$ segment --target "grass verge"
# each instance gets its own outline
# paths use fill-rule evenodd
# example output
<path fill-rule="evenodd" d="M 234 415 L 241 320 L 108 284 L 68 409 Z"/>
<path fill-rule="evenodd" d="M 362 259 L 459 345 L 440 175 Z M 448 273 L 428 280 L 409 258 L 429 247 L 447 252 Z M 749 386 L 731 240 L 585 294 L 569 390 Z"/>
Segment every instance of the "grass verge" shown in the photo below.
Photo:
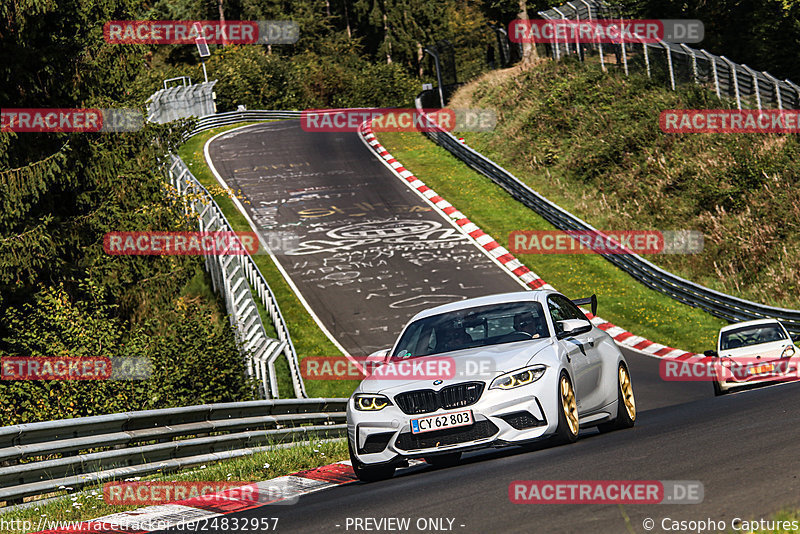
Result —
<path fill-rule="evenodd" d="M 313 440 L 296 444 L 291 447 L 274 449 L 256 453 L 252 455 L 201 466 L 174 474 L 162 474 L 126 479 L 130 481 L 211 481 L 215 482 L 234 481 L 250 482 L 270 479 L 306 469 L 309 469 L 348 459 L 347 443 L 345 439 L 332 440 Z M 1 533 L 18 534 L 46 528 L 45 521 L 85 521 L 124 511 L 139 508 L 143 506 L 125 506 L 105 503 L 102 483 L 77 492 L 63 491 L 63 498 L 53 499 L 27 508 L 8 511 L 0 515 L 4 527 L 0 528 Z M 11 525 L 22 527 L 10 529 Z"/>
<path fill-rule="evenodd" d="M 273 292 L 286 322 L 299 359 L 309 356 L 327 356 L 340 355 L 340 352 L 314 321 L 268 255 L 258 253 L 253 259 Z M 222 188 L 205 162 L 203 150 L 208 139 L 222 132 L 245 125 L 242 123 L 206 131 L 191 138 L 179 149 L 178 154 L 186 163 L 193 174 L 211 193 L 227 219 L 236 231 L 252 231 L 246 219 L 238 210 L 233 202 L 229 193 Z M 307 394 L 312 397 L 349 397 L 358 383 L 354 381 L 319 381 L 305 380 Z M 282 357 L 275 364 L 279 375 L 279 386 L 282 396 L 293 396 L 291 382 L 289 377 L 288 364 Z M 269 320 L 264 320 L 268 335 L 274 335 L 274 329 Z M 269 316 L 256 298 L 263 319 Z M 247 199 L 242 197 L 240 192 L 235 193 L 242 203 L 247 204 Z"/>
<path fill-rule="evenodd" d="M 726 323 L 698 309 L 681 304 L 644 286 L 622 271 L 618 269 L 598 255 L 578 254 L 574 255 L 518 254 L 517 258 L 546 281 L 568 296 L 575 298 L 598 294 L 598 315 L 640 336 L 681 349 L 700 352 L 711 347 L 720 327 Z M 444 149 L 436 145 L 419 133 L 381 133 L 378 138 L 392 155 L 424 182 L 453 204 L 471 220 L 501 243 L 506 242 L 510 232 L 514 230 L 545 230 L 554 228 L 534 212 L 512 198 L 508 193 L 488 179 L 472 170 Z"/>
<path fill-rule="evenodd" d="M 800 158 L 800 140 L 797 135 L 757 133 L 665 134 L 659 126 L 662 111 L 680 109 L 728 109 L 737 107 L 731 99 L 718 100 L 712 88 L 687 83 L 673 91 L 659 79 L 648 79 L 641 64 L 627 78 L 616 69 L 603 73 L 598 64 L 543 60 L 530 68 L 493 71 L 460 88 L 448 105 L 452 108 L 488 108 L 496 110 L 498 121 L 493 132 L 462 133 L 471 147 L 491 158 L 541 194 L 602 230 L 699 230 L 704 236 L 703 252 L 693 254 L 654 254 L 647 258 L 669 271 L 716 290 L 777 307 L 800 308 Z"/>

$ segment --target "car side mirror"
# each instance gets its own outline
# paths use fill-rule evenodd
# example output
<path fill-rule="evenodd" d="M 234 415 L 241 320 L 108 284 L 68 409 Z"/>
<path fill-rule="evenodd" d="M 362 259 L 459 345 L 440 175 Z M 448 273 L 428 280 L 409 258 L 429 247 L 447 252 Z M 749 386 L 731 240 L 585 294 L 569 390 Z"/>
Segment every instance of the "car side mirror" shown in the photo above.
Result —
<path fill-rule="evenodd" d="M 716 357 L 718 356 L 718 352 L 715 350 L 707 350 L 702 354 L 707 357 Z"/>
<path fill-rule="evenodd" d="M 372 369 L 379 366 L 384 364 L 387 356 L 391 350 L 391 348 L 386 348 L 374 352 L 367 356 L 366 361 Z"/>
<path fill-rule="evenodd" d="M 580 319 L 566 319 L 558 322 L 562 329 L 560 333 L 557 336 L 558 340 L 583 333 L 588 332 L 592 329 L 592 325 L 588 320 Z"/>

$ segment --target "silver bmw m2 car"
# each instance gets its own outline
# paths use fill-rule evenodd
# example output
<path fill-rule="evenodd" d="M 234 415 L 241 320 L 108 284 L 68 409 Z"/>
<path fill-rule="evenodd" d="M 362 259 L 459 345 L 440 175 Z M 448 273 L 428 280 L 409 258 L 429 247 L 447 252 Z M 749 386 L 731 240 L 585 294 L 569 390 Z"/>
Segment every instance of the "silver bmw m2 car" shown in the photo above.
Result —
<path fill-rule="evenodd" d="M 419 313 L 410 320 L 391 349 L 376 352 L 368 358 L 377 366 L 375 373 L 363 380 L 348 402 L 347 414 L 349 450 L 354 470 L 360 480 L 373 481 L 391 477 L 397 467 L 407 465 L 408 460 L 421 458 L 432 465 L 446 465 L 458 462 L 463 451 L 481 448 L 523 444 L 548 437 L 563 442 L 575 442 L 580 428 L 596 426 L 602 431 L 634 426 L 636 407 L 628 364 L 610 336 L 592 324 L 578 306 L 591 304 L 593 315 L 596 310 L 596 297 L 573 301 L 553 290 L 535 290 L 479 297 L 443 305 Z M 449 373 L 440 376 L 404 377 L 402 373 L 379 372 L 385 367 L 429 363 L 434 359 Z"/>

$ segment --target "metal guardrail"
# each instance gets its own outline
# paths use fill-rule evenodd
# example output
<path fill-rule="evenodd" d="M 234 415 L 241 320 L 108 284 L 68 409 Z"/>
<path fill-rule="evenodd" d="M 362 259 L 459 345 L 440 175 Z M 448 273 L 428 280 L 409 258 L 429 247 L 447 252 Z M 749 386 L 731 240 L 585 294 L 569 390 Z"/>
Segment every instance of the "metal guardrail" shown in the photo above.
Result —
<path fill-rule="evenodd" d="M 236 334 L 237 344 L 247 360 L 247 373 L 260 381 L 263 398 L 279 397 L 275 361 L 282 354 L 287 358 L 295 396 L 299 398 L 307 396 L 299 368 L 298 358 L 285 321 L 272 291 L 250 255 L 245 252 L 240 254 L 223 255 L 213 254 L 205 255 L 205 268 L 211 275 L 214 288 L 223 298 Z M 166 172 L 169 182 L 183 198 L 185 212 L 196 216 L 200 231 L 218 231 L 233 232 L 234 230 L 211 195 L 192 174 L 184 162 L 176 155 L 170 154 Z M 270 338 L 265 331 L 256 303 L 253 291 L 269 314 L 278 336 L 277 340 Z"/>
<path fill-rule="evenodd" d="M 243 110 L 241 111 L 227 112 L 201 117 L 197 122 L 194 129 L 184 137 L 187 139 L 204 131 L 241 122 L 251 122 L 286 119 L 298 119 L 301 115 L 302 111 L 270 110 Z"/>
<path fill-rule="evenodd" d="M 800 311 L 768 306 L 715 291 L 665 271 L 635 254 L 604 254 L 603 257 L 648 287 L 686 304 L 703 309 L 716 316 L 732 322 L 769 317 L 781 320 L 789 331 L 800 334 Z M 429 119 L 431 127 L 424 129 L 427 136 L 468 165 L 505 189 L 513 197 L 537 213 L 560 230 L 589 230 L 597 232 L 595 228 L 547 199 L 532 189 L 506 170 L 488 158 L 462 143 L 454 135 L 440 129 Z M 416 99 L 416 106 L 420 112 L 438 97 L 433 91 L 424 91 Z"/>
<path fill-rule="evenodd" d="M 656 43 L 639 42 L 616 44 L 584 43 L 549 43 L 554 60 L 571 54 L 583 59 L 586 51 L 598 52 L 603 68 L 605 64 L 603 48 L 614 51 L 617 65 L 621 65 L 627 75 L 631 69 L 641 69 L 650 77 L 662 78 L 674 90 L 678 83 L 704 84 L 713 88 L 718 97 L 726 96 L 734 99 L 738 109 L 748 108 L 753 109 L 773 108 L 782 109 L 800 109 L 800 87 L 789 80 L 780 81 L 765 71 L 758 72 L 743 64 L 734 63 L 724 56 L 716 56 L 704 50 L 695 50 L 683 44 L 669 43 L 660 40 Z M 615 8 L 602 1 L 594 0 L 577 0 L 538 13 L 543 19 L 568 19 L 591 20 L 612 18 L 618 20 L 622 14 L 614 12 Z"/>
<path fill-rule="evenodd" d="M 316 398 L 312 399 L 270 400 L 202 405 L 106 415 L 17 425 L 0 428 L 0 500 L 10 504 L 27 497 L 49 493 L 68 487 L 76 489 L 104 481 L 168 471 L 222 459 L 249 455 L 288 440 L 344 436 L 346 432 L 346 398 Z"/>

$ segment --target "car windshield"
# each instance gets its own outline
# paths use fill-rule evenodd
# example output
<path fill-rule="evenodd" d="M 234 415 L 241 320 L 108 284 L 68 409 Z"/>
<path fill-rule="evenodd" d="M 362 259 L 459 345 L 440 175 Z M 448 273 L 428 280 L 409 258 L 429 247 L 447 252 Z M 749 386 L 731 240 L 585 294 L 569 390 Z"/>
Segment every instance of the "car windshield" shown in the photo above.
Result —
<path fill-rule="evenodd" d="M 726 350 L 783 340 L 787 338 L 781 326 L 775 323 L 742 327 L 726 331 L 721 334 L 720 346 L 722 350 Z"/>
<path fill-rule="evenodd" d="M 470 348 L 500 344 L 546 337 L 550 335 L 541 305 L 537 302 L 525 301 L 476 307 L 445 313 L 421 319 L 411 324 L 404 332 L 392 355 L 392 359 L 404 359 Z"/>

